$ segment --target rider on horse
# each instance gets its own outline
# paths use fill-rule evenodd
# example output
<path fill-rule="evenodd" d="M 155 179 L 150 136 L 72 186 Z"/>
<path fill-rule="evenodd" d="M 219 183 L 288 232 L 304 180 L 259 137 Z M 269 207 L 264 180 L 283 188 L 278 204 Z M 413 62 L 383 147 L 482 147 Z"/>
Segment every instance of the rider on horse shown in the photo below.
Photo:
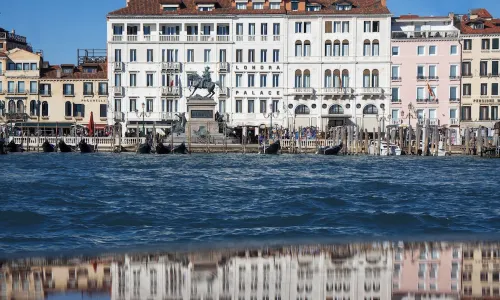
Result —
<path fill-rule="evenodd" d="M 200 84 L 200 88 L 205 88 L 205 84 L 211 82 L 211 75 L 209 69 L 211 69 L 207 66 L 204 71 L 202 77 L 201 83 Z"/>

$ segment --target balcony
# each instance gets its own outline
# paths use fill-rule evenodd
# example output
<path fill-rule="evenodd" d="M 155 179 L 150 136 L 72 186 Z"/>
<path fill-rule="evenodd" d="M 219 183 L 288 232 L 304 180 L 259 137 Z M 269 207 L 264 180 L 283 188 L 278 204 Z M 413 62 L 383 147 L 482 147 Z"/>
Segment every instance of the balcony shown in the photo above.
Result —
<path fill-rule="evenodd" d="M 114 42 L 119 42 L 123 41 L 123 36 L 121 35 L 113 35 L 112 40 Z"/>
<path fill-rule="evenodd" d="M 434 126 L 440 125 L 439 119 L 434 118 L 430 118 L 432 119 L 429 119 L 429 125 Z"/>
<path fill-rule="evenodd" d="M 439 99 L 421 98 L 423 99 L 416 99 L 416 101 L 418 104 L 425 103 L 433 104 L 437 104 L 439 103 Z"/>
<path fill-rule="evenodd" d="M 219 90 L 219 96 L 224 96 L 224 97 L 228 95 L 228 88 L 226 87 L 220 87 Z"/>
<path fill-rule="evenodd" d="M 402 80 L 401 77 L 391 77 L 391 80 L 395 82 L 400 82 Z"/>
<path fill-rule="evenodd" d="M 159 37 L 159 41 L 162 42 L 178 42 L 180 40 L 180 36 L 178 35 L 160 35 Z"/>
<path fill-rule="evenodd" d="M 491 77 L 491 73 L 480 73 L 480 77 L 484 77 L 482 78 L 487 77 Z"/>
<path fill-rule="evenodd" d="M 378 87 L 363 87 L 365 88 L 361 88 L 360 93 L 362 95 L 382 95 L 384 92 L 382 88 Z"/>
<path fill-rule="evenodd" d="M 458 38 L 459 34 L 459 30 L 453 31 L 396 31 L 392 32 L 392 39 L 423 39 L 444 38 Z"/>
<path fill-rule="evenodd" d="M 450 118 L 450 125 L 454 126 L 458 126 L 459 124 L 459 119 L 457 118 Z"/>
<path fill-rule="evenodd" d="M 220 62 L 218 65 L 219 72 L 228 72 L 229 70 L 229 63 L 227 62 Z"/>
<path fill-rule="evenodd" d="M 124 63 L 122 62 L 115 62 L 113 63 L 114 67 L 114 71 L 116 72 L 120 72 L 124 70 Z"/>
<path fill-rule="evenodd" d="M 281 39 L 282 38 L 278 35 L 273 35 L 273 41 L 280 41 Z"/>
<path fill-rule="evenodd" d="M 254 35 L 250 35 L 247 37 L 247 41 L 252 42 L 256 41 L 256 36 Z"/>
<path fill-rule="evenodd" d="M 391 103 L 400 103 L 403 101 L 401 99 L 393 98 L 391 99 Z"/>
<path fill-rule="evenodd" d="M 449 98 L 449 102 L 452 103 L 459 103 L 460 102 L 460 98 Z"/>
<path fill-rule="evenodd" d="M 26 89 L 20 89 L 14 88 L 16 89 L 9 89 L 7 90 L 7 94 L 14 95 L 26 95 L 28 94 L 28 90 Z"/>
<path fill-rule="evenodd" d="M 125 92 L 125 88 L 121 86 L 116 86 L 112 88 L 113 90 L 113 95 L 116 96 L 124 96 Z"/>
<path fill-rule="evenodd" d="M 328 95 L 345 95 L 352 94 L 352 88 L 346 87 L 333 87 L 331 88 L 324 88 L 323 90 L 323 94 Z"/>
<path fill-rule="evenodd" d="M 471 78 L 472 76 L 472 74 L 470 73 L 462 73 L 462 77 L 465 78 Z"/>
<path fill-rule="evenodd" d="M 167 63 L 162 63 L 162 71 L 165 72 L 180 72 L 181 70 L 181 64 L 178 62 L 165 62 Z"/>
<path fill-rule="evenodd" d="M 136 35 L 127 35 L 127 41 L 130 42 L 137 42 L 138 40 L 138 36 Z"/>
<path fill-rule="evenodd" d="M 435 81 L 439 80 L 439 77 L 437 76 L 429 76 L 428 79 L 430 81 Z"/>
<path fill-rule="evenodd" d="M 417 81 L 423 81 L 427 80 L 427 77 L 422 75 L 417 75 L 417 78 L 416 76 Z"/>
<path fill-rule="evenodd" d="M 122 112 L 116 112 L 116 111 L 112 114 L 114 114 L 114 118 L 113 118 L 115 122 L 124 122 L 125 120 L 125 114 Z"/>
<path fill-rule="evenodd" d="M 312 95 L 314 91 L 314 89 L 309 87 L 297 87 L 292 89 L 292 94 L 295 95 Z"/>
<path fill-rule="evenodd" d="M 180 95 L 180 91 L 179 87 L 171 86 L 173 87 L 161 87 L 161 92 L 163 96 L 172 96 L 170 97 L 178 96 Z"/>
<path fill-rule="evenodd" d="M 450 76 L 449 79 L 453 81 L 458 80 L 460 80 L 461 77 L 459 76 Z"/>
<path fill-rule="evenodd" d="M 229 35 L 217 35 L 216 37 L 216 41 L 219 42 L 230 42 L 231 40 L 231 36 Z"/>

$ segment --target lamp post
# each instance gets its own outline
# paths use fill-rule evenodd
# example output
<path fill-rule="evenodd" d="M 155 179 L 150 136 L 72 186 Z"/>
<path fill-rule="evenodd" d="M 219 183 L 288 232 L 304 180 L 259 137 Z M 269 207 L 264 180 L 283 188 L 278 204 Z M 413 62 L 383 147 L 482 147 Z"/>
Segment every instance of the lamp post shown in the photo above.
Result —
<path fill-rule="evenodd" d="M 273 138 L 272 137 L 273 121 L 273 117 L 276 118 L 279 116 L 279 111 L 278 109 L 275 113 L 273 107 L 274 109 L 272 102 L 269 106 L 270 108 L 270 112 L 268 113 L 263 113 L 264 118 L 269 118 L 270 120 L 270 126 L 269 139 Z"/>
<path fill-rule="evenodd" d="M 140 113 L 139 114 L 137 110 L 136 113 L 136 114 L 138 117 L 142 117 L 142 124 L 144 136 L 146 136 L 145 127 L 145 118 L 146 116 L 149 117 L 151 116 L 151 112 L 146 112 L 145 110 L 146 104 L 143 102 L 141 106 L 142 106 L 142 112 Z"/>

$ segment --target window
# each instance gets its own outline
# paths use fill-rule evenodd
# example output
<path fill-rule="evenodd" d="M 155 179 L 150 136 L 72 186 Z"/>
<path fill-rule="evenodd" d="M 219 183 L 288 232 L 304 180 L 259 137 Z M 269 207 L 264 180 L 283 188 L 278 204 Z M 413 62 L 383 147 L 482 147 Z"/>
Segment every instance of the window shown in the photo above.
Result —
<path fill-rule="evenodd" d="M 148 87 L 152 87 L 153 85 L 153 74 L 151 73 L 147 73 L 146 76 L 146 86 Z"/>
<path fill-rule="evenodd" d="M 279 62 L 280 60 L 279 54 L 279 50 L 278 49 L 274 49 L 273 52 L 273 62 Z"/>
<path fill-rule="evenodd" d="M 236 62 L 240 62 L 240 64 L 243 60 L 243 53 L 242 51 L 244 50 L 240 49 L 237 49 L 236 52 Z"/>
<path fill-rule="evenodd" d="M 260 74 L 260 87 L 267 87 L 267 74 Z"/>
<path fill-rule="evenodd" d="M 219 100 L 219 112 L 221 113 L 225 113 L 226 111 L 226 100 Z"/>
<path fill-rule="evenodd" d="M 471 94 L 471 84 L 463 84 L 462 90 L 462 94 L 465 96 L 470 96 Z"/>
<path fill-rule="evenodd" d="M 487 282 L 488 280 L 488 272 L 481 272 L 480 275 L 480 280 L 483 282 Z M 485 109 L 487 110 L 488 107 L 482 106 L 480 108 L 480 113 L 484 111 L 482 110 Z"/>
<path fill-rule="evenodd" d="M 308 106 L 301 104 L 296 107 L 295 112 L 296 115 L 306 115 L 310 114 L 310 108 L 309 110 Z"/>
<path fill-rule="evenodd" d="M 311 46 L 310 41 L 306 40 L 304 43 L 304 55 L 302 56 L 307 57 L 311 56 Z"/>
<path fill-rule="evenodd" d="M 246 10 L 247 8 L 247 3 L 236 3 L 236 9 L 241 10 Z"/>
<path fill-rule="evenodd" d="M 462 110 L 461 119 L 462 120 L 470 121 L 471 119 L 471 107 L 469 106 L 462 106 Z M 465 273 L 464 274 L 465 276 Z"/>
<path fill-rule="evenodd" d="M 135 62 L 137 61 L 136 50 L 137 49 L 130 49 L 130 62 Z"/>
<path fill-rule="evenodd" d="M 379 32 L 380 28 L 380 22 L 378 21 L 373 21 L 372 26 L 372 32 Z"/>
<path fill-rule="evenodd" d="M 63 94 L 66 96 L 73 96 L 74 94 L 74 85 L 72 84 L 63 84 Z"/>
<path fill-rule="evenodd" d="M 242 113 L 242 100 L 236 100 L 236 113 Z"/>
<path fill-rule="evenodd" d="M 304 33 L 311 33 L 311 22 L 304 22 Z"/>
<path fill-rule="evenodd" d="M 495 50 L 499 50 L 499 38 L 493 38 L 492 41 L 492 45 L 491 49 Z"/>
<path fill-rule="evenodd" d="M 18 85 L 17 90 L 18 92 L 23 93 L 25 92 L 25 82 L 23 81 L 18 81 Z"/>
<path fill-rule="evenodd" d="M 310 4 L 306 6 L 306 10 L 309 11 L 320 11 L 321 7 L 322 6 L 314 4 Z"/>
<path fill-rule="evenodd" d="M 436 55 L 437 53 L 437 47 L 433 45 L 432 45 L 430 46 L 429 47 L 429 55 Z"/>
<path fill-rule="evenodd" d="M 364 42 L 363 49 L 363 56 L 370 56 L 370 42 L 369 40 L 365 40 Z"/>
<path fill-rule="evenodd" d="M 471 70 L 471 62 L 463 62 L 462 65 L 462 75 L 465 76 L 470 76 L 472 75 Z"/>
<path fill-rule="evenodd" d="M 72 106 L 71 102 L 67 101 L 65 103 L 65 117 L 71 117 L 72 115 Z"/>
<path fill-rule="evenodd" d="M 266 61 L 267 63 L 267 50 L 265 49 L 261 49 L 261 53 L 260 58 L 261 62 L 265 63 Z"/>
<path fill-rule="evenodd" d="M 269 4 L 270 9 L 280 9 L 280 3 L 277 3 L 273 2 Z"/>
<path fill-rule="evenodd" d="M 488 74 L 488 62 L 486 61 L 480 61 L 480 76 L 487 76 Z"/>
<path fill-rule="evenodd" d="M 253 74 L 248 74 L 248 85 L 246 86 L 250 87 L 254 87 L 255 85 L 255 75 Z"/>
<path fill-rule="evenodd" d="M 298 6 L 299 2 L 297 1 L 292 1 L 291 4 L 291 9 L 292 11 L 296 11 L 298 10 Z"/>
<path fill-rule="evenodd" d="M 366 106 L 365 107 L 363 110 L 363 114 L 371 114 L 375 115 L 378 114 L 378 110 L 376 106 L 371 104 L 370 104 Z"/>
<path fill-rule="evenodd" d="M 348 40 L 344 40 L 342 43 L 342 56 L 349 56 L 349 42 Z M 377 44 L 377 48 L 378 50 L 378 46 Z"/>
<path fill-rule="evenodd" d="M 31 70 L 37 70 L 38 68 L 37 67 L 37 63 L 32 63 L 30 64 Z"/>
<path fill-rule="evenodd" d="M 498 106 L 491 106 L 491 120 L 496 120 L 494 121 L 498 120 Z M 498 271 L 497 274 L 496 282 L 498 282 Z M 495 276 L 493 280 L 494 282 L 495 280 Z M 495 275 L 495 273 L 492 274 Z"/>
<path fill-rule="evenodd" d="M 273 87 L 279 87 L 279 74 L 273 74 Z"/>
<path fill-rule="evenodd" d="M 153 112 L 154 108 L 154 103 L 153 99 L 146 99 L 146 111 L 149 112 Z"/>
<path fill-rule="evenodd" d="M 249 23 L 248 26 L 248 35 L 250 36 L 254 36 L 256 34 L 255 31 L 255 23 Z"/>
<path fill-rule="evenodd" d="M 325 21 L 325 33 L 330 33 L 334 32 L 332 30 L 332 21 Z"/>
<path fill-rule="evenodd" d="M 423 100 L 424 98 L 424 87 L 417 87 L 417 100 Z"/>
<path fill-rule="evenodd" d="M 132 98 L 129 101 L 129 111 L 132 112 L 136 112 L 137 110 L 137 100 Z"/>
<path fill-rule="evenodd" d="M 429 79 L 437 79 L 437 69 L 436 65 L 430 65 L 429 68 Z"/>
<path fill-rule="evenodd" d="M 498 84 L 499 83 L 492 83 L 491 88 L 491 93 L 493 96 L 497 96 L 499 95 Z"/>
<path fill-rule="evenodd" d="M 451 79 L 455 79 L 458 78 L 458 65 L 450 65 L 450 73 L 449 75 Z"/>
<path fill-rule="evenodd" d="M 364 21 L 364 31 L 365 33 L 370 32 L 371 32 L 371 22 L 369 21 Z"/>
<path fill-rule="evenodd" d="M 280 24 L 278 23 L 273 23 L 273 35 L 275 36 L 279 36 L 280 34 Z"/>
<path fill-rule="evenodd" d="M 458 98 L 458 88 L 455 86 L 451 86 L 450 89 L 450 100 L 457 100 Z"/>
<path fill-rule="evenodd" d="M 486 95 L 488 94 L 487 89 L 488 86 L 487 83 L 481 83 L 480 87 L 481 95 Z"/>
<path fill-rule="evenodd" d="M 235 83 L 236 87 L 241 87 L 242 85 L 242 74 L 236 74 L 235 81 Z"/>
<path fill-rule="evenodd" d="M 345 33 L 349 33 L 349 21 L 343 21 L 342 24 L 342 32 Z"/>
<path fill-rule="evenodd" d="M 295 33 L 302 33 L 302 22 L 295 22 Z"/>
<path fill-rule="evenodd" d="M 431 291 L 433 291 L 437 290 L 437 285 L 434 283 L 430 283 L 430 285 L 429 286 Z"/>
<path fill-rule="evenodd" d="M 492 63 L 492 68 L 491 72 L 492 76 L 498 76 L 499 74 L 499 61 L 497 60 L 493 60 Z"/>
<path fill-rule="evenodd" d="M 210 61 L 211 50 L 209 49 L 204 49 L 204 61 L 205 63 L 209 63 Z"/>
<path fill-rule="evenodd" d="M 147 49 L 147 62 L 153 62 L 153 49 Z"/>
<path fill-rule="evenodd" d="M 378 40 L 374 40 L 372 43 L 372 56 L 379 56 L 379 44 Z"/>
<path fill-rule="evenodd" d="M 425 46 L 418 46 L 417 49 L 417 55 L 419 55 L 420 56 L 425 55 Z"/>
<path fill-rule="evenodd" d="M 302 45 L 301 41 L 296 41 L 295 44 L 295 56 L 298 57 L 302 56 Z"/>
<path fill-rule="evenodd" d="M 187 52 L 187 62 L 194 62 L 194 49 L 188 49 Z"/>
<path fill-rule="evenodd" d="M 472 40 L 470 39 L 464 39 L 464 50 L 468 51 L 472 50 Z"/>
<path fill-rule="evenodd" d="M 400 71 L 400 66 L 392 66 L 391 71 L 392 75 L 391 73 L 392 80 L 399 80 L 400 78 L 400 74 L 399 69 Z"/>
<path fill-rule="evenodd" d="M 399 88 L 392 88 L 392 102 L 400 102 L 399 93 Z"/>
<path fill-rule="evenodd" d="M 250 113 L 254 113 L 254 101 L 253 99 L 249 99 L 247 102 L 247 112 Z"/>
<path fill-rule="evenodd" d="M 453 55 L 457 55 L 458 53 L 458 49 L 457 45 L 451 45 L 450 48 L 450 54 Z"/>
<path fill-rule="evenodd" d="M 77 117 L 84 118 L 85 116 L 85 108 L 84 104 L 73 104 L 73 117 Z"/>
<path fill-rule="evenodd" d="M 264 7 L 263 3 L 253 3 L 253 9 L 263 9 Z"/>
<path fill-rule="evenodd" d="M 482 39 L 481 44 L 481 49 L 484 50 L 489 50 L 490 48 L 490 39 Z"/>
<path fill-rule="evenodd" d="M 136 74 L 134 73 L 130 73 L 129 84 L 130 87 L 136 87 L 137 83 L 136 78 Z"/>
<path fill-rule="evenodd" d="M 392 55 L 395 56 L 399 56 L 399 47 L 397 46 L 393 46 L 392 49 Z"/>
<path fill-rule="evenodd" d="M 268 29 L 267 23 L 261 23 L 261 35 L 263 36 L 267 36 L 268 34 L 268 32 L 267 27 Z"/>

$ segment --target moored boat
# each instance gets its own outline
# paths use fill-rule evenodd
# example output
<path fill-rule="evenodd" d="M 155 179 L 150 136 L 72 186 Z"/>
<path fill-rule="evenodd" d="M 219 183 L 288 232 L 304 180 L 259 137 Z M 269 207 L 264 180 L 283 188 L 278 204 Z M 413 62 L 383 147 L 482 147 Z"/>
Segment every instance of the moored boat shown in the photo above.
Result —
<path fill-rule="evenodd" d="M 328 155 L 338 155 L 344 145 L 341 143 L 338 145 L 334 146 L 328 146 L 319 148 L 317 154 Z"/>
<path fill-rule="evenodd" d="M 280 141 L 278 140 L 268 146 L 265 146 L 261 147 L 261 150 L 263 154 L 278 154 L 278 153 L 281 148 Z"/>
<path fill-rule="evenodd" d="M 179 145 L 175 147 L 174 146 L 173 152 L 176 154 L 189 154 L 189 151 L 185 145 L 185 143 L 183 143 Z"/>
<path fill-rule="evenodd" d="M 172 151 L 170 146 L 166 146 L 162 143 L 158 143 L 158 145 L 156 147 L 156 153 L 159 154 L 170 154 Z"/>
<path fill-rule="evenodd" d="M 400 156 L 401 154 L 401 149 L 398 145 L 392 144 L 388 145 L 385 141 L 381 141 L 380 146 L 380 153 L 376 153 L 378 152 L 378 142 L 376 141 L 372 141 L 369 146 L 369 153 L 370 155 L 391 156 Z"/>
<path fill-rule="evenodd" d="M 51 144 L 50 144 L 48 140 L 45 140 L 43 144 L 42 145 L 43 152 L 54 152 L 55 150 L 55 146 Z"/>
<path fill-rule="evenodd" d="M 24 148 L 22 146 L 15 143 L 13 139 L 8 145 L 7 143 L 7 150 L 10 152 L 24 152 Z"/>
<path fill-rule="evenodd" d="M 73 152 L 73 147 L 72 147 L 68 145 L 62 140 L 60 140 L 58 144 L 58 149 L 59 147 L 60 152 Z"/>
<path fill-rule="evenodd" d="M 8 153 L 7 152 L 5 145 L 5 141 L 6 140 L 2 139 L 0 141 L 0 155 L 4 155 Z"/>
<path fill-rule="evenodd" d="M 81 153 L 94 153 L 95 151 L 94 146 L 90 144 L 88 144 L 85 140 L 81 140 L 79 144 L 78 145 L 79 148 Z"/>
<path fill-rule="evenodd" d="M 140 144 L 137 150 L 137 153 L 144 154 L 150 154 L 151 152 L 151 145 L 147 142 L 143 144 Z"/>

